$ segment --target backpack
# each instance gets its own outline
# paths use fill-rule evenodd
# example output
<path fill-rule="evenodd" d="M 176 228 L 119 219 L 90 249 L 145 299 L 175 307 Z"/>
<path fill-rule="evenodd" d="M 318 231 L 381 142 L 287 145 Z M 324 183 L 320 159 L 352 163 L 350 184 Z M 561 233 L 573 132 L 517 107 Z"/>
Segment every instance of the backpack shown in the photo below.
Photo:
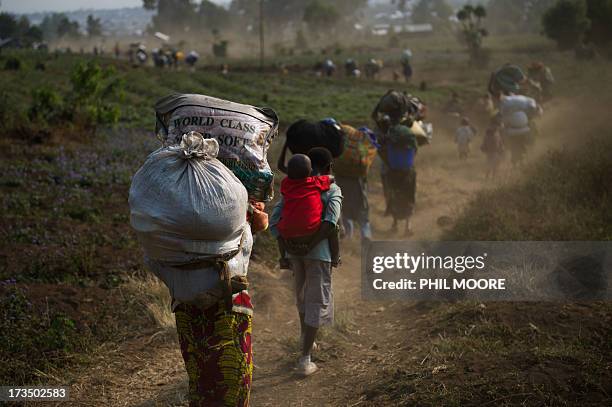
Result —
<path fill-rule="evenodd" d="M 309 150 L 315 147 L 324 147 L 328 149 L 334 158 L 340 157 L 344 149 L 344 140 L 345 136 L 340 126 L 327 123 L 323 121 L 313 122 L 304 119 L 300 119 L 289 126 L 286 133 L 286 144 L 292 154 L 307 154 Z"/>
<path fill-rule="evenodd" d="M 334 172 L 336 175 L 350 177 L 365 177 L 376 156 L 377 150 L 366 133 L 348 125 L 341 125 L 345 135 L 344 151 L 341 156 L 334 161 Z"/>

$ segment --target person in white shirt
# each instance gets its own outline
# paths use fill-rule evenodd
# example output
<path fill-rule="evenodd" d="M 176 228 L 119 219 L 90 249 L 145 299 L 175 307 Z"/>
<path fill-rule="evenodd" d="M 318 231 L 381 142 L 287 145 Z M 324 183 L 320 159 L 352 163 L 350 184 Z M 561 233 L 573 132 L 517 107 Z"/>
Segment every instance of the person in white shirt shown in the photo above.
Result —
<path fill-rule="evenodd" d="M 458 148 L 459 158 L 463 160 L 467 159 L 470 149 L 470 143 L 472 139 L 476 136 L 477 130 L 471 125 L 469 120 L 467 117 L 463 117 L 461 121 L 461 125 L 457 128 L 455 136 L 455 141 Z"/>

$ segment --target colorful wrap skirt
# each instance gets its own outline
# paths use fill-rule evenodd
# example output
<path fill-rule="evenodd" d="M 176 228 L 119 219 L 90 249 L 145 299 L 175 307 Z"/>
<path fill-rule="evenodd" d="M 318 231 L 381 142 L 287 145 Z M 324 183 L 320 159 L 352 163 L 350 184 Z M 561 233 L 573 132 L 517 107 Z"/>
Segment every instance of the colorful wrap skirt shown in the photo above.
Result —
<path fill-rule="evenodd" d="M 388 202 L 387 213 L 391 214 L 395 220 L 403 220 L 411 217 L 414 210 L 416 199 L 416 172 L 413 166 L 407 170 L 389 170 L 385 175 L 387 178 Z"/>
<path fill-rule="evenodd" d="M 234 295 L 234 307 L 232 311 L 227 311 L 226 303 L 222 301 L 205 309 L 193 304 L 180 303 L 174 309 L 179 342 L 189 379 L 189 396 L 190 406 L 225 407 L 247 407 L 249 403 L 253 366 L 251 338 L 252 328 L 252 312 L 244 312 L 252 309 L 247 293 L 245 291 Z"/>

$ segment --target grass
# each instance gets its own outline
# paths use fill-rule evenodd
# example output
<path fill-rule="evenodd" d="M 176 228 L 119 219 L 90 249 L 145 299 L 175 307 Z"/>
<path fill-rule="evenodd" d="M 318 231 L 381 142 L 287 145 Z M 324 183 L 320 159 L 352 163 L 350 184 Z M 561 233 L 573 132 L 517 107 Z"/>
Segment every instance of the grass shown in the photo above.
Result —
<path fill-rule="evenodd" d="M 373 405 L 388 403 L 392 400 L 399 405 L 475 405 L 489 402 L 493 405 L 515 405 L 524 400 L 527 405 L 599 405 L 606 397 L 606 376 L 612 349 L 605 339 L 606 325 L 600 318 L 609 318 L 610 304 L 593 304 L 591 315 L 584 315 L 577 304 L 490 303 L 486 305 L 468 302 L 447 305 L 441 304 L 436 306 L 423 326 L 410 327 L 410 333 L 427 332 L 413 339 L 410 353 L 415 361 L 409 364 L 403 363 L 397 365 L 393 376 L 375 380 L 364 393 Z M 582 325 L 583 335 L 575 335 L 574 325 Z M 572 318 L 582 315 L 577 322 Z"/>
<path fill-rule="evenodd" d="M 512 185 L 479 193 L 475 200 L 466 208 L 454 227 L 444 238 L 454 240 L 612 240 L 612 187 L 608 181 L 612 176 L 612 163 L 608 152 L 612 149 L 612 138 L 595 130 L 584 135 L 585 139 L 580 146 L 571 149 L 552 151 L 538 163 L 527 170 L 524 180 Z"/>

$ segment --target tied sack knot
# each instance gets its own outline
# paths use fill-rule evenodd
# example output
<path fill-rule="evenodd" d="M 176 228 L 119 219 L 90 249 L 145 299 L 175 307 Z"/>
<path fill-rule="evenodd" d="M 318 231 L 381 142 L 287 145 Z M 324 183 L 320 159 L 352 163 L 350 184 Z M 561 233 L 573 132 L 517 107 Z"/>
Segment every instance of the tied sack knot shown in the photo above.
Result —
<path fill-rule="evenodd" d="M 185 159 L 196 158 L 211 159 L 217 157 L 219 150 L 219 144 L 215 138 L 208 139 L 198 132 L 192 131 L 183 135 L 180 144 L 177 149 Z"/>

